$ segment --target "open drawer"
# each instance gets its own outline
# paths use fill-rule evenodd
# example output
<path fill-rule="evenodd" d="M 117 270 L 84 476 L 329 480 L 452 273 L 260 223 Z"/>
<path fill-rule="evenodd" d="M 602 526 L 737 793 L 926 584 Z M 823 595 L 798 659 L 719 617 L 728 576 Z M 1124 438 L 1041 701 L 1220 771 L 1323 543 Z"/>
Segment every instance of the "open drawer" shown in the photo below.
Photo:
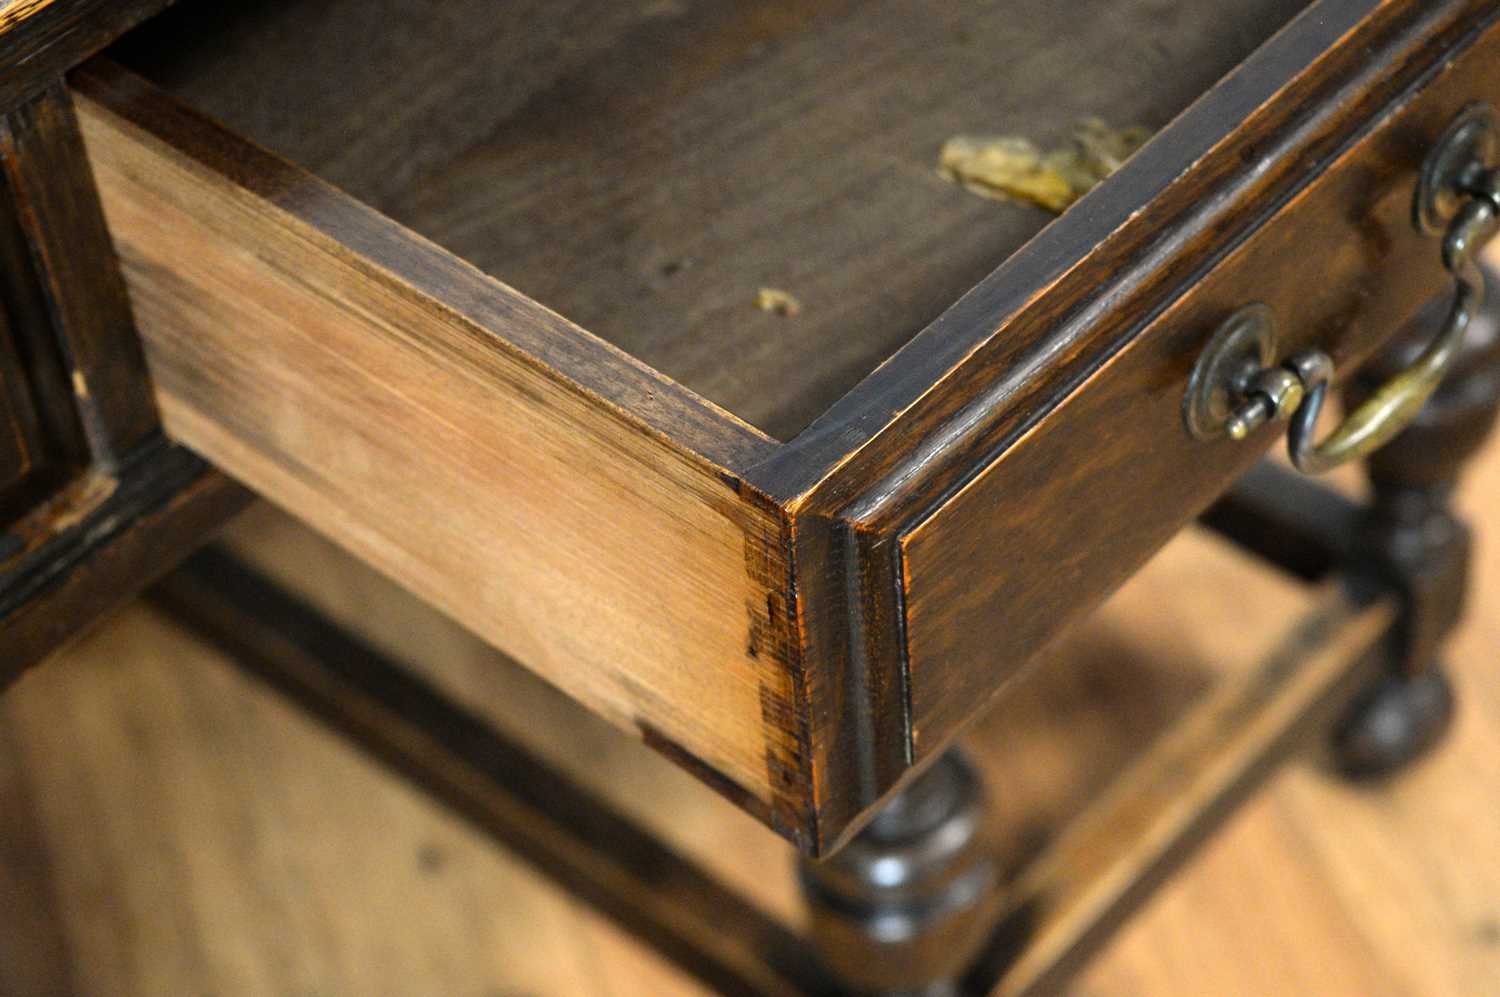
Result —
<path fill-rule="evenodd" d="M 884 794 L 958 732 L 1046 642 L 1103 598 L 1252 463 L 1277 434 L 1204 444 L 1183 429 L 1182 399 L 1193 363 L 1222 318 L 1253 300 L 1277 313 L 1286 349 L 1317 346 L 1346 374 L 1446 281 L 1434 240 L 1411 226 L 1411 197 L 1424 154 L 1467 101 L 1500 98 L 1500 34 L 1494 2 L 1087 3 L 1068 7 L 1032 0 L 930 6 L 891 2 L 444 4 L 292 1 L 183 5 L 130 38 L 72 78 L 76 102 L 169 433 L 446 611 L 566 692 L 670 755 L 813 854 L 834 846 Z M 1157 132 L 1124 166 L 1061 215 L 977 197 L 935 174 L 943 140 L 958 133 L 1009 132 L 1052 144 L 1089 115 Z M 757 308 L 762 289 L 790 291 L 801 307 Z"/>

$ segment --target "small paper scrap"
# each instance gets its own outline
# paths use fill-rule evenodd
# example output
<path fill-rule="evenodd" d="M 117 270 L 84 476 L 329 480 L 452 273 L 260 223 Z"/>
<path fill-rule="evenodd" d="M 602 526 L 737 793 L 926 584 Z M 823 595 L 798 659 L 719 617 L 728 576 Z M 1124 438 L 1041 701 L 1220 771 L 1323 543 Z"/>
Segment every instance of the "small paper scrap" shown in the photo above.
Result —
<path fill-rule="evenodd" d="M 948 140 L 940 151 L 939 175 L 984 198 L 1027 202 L 1058 214 L 1120 167 L 1150 136 L 1149 130 L 1139 126 L 1116 130 L 1095 117 L 1080 121 L 1068 145 L 1044 152 L 1028 139 L 1016 136 L 958 136 Z"/>
<path fill-rule="evenodd" d="M 798 299 L 786 291 L 773 288 L 761 288 L 758 292 L 755 299 L 755 306 L 762 311 L 773 313 L 783 317 L 793 317 L 799 314 L 802 306 Z"/>

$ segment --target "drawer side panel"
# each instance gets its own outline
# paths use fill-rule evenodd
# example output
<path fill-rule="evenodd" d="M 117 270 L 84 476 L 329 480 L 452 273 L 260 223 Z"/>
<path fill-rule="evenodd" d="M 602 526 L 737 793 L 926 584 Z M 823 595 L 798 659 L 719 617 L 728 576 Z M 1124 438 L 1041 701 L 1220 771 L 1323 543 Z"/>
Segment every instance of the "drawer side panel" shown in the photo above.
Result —
<path fill-rule="evenodd" d="M 206 123 L 190 154 L 144 125 L 138 104 L 113 103 L 109 86 L 84 76 L 77 93 L 80 115 L 169 434 L 429 601 L 594 711 L 676 755 L 699 775 L 795 840 L 799 834 L 803 782 L 783 597 L 787 583 L 779 516 L 710 460 L 560 374 L 514 343 L 577 336 L 580 350 L 595 349 L 586 334 L 391 223 L 284 163 L 278 183 L 244 176 L 263 153 Z M 460 273 L 450 298 L 437 297 L 360 249 L 380 239 L 395 247 L 390 256 L 420 276 L 436 262 Z M 364 244 L 331 237 L 341 211 L 355 218 Z M 726 423 L 724 451 L 754 449 L 758 441 Z M 683 435 L 710 433 L 714 413 L 700 411 Z M 644 381 L 640 367 L 623 366 L 618 382 Z M 656 404 L 675 404 L 667 381 Z"/>

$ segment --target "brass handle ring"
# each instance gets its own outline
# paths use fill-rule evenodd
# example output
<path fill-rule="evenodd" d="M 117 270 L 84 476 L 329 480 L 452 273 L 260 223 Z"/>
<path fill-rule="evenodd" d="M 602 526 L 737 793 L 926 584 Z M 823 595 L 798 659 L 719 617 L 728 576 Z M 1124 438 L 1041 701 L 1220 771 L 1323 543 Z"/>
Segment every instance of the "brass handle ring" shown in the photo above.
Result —
<path fill-rule="evenodd" d="M 1500 200 L 1493 194 L 1470 201 L 1466 208 L 1484 206 L 1476 211 L 1462 211 L 1450 228 L 1444 243 L 1444 262 L 1455 277 L 1455 294 L 1445 320 L 1437 335 L 1411 365 L 1382 384 L 1323 441 L 1314 443 L 1315 428 L 1328 392 L 1331 364 L 1320 354 L 1302 354 L 1287 363 L 1302 382 L 1305 394 L 1288 427 L 1288 450 L 1293 466 L 1307 474 L 1320 474 L 1353 459 L 1365 457 L 1388 442 L 1414 418 L 1439 385 L 1457 353 L 1470 321 L 1483 302 L 1483 282 L 1473 259 L 1474 248 L 1495 232 L 1500 215 Z"/>
<path fill-rule="evenodd" d="M 1264 304 L 1247 305 L 1230 316 L 1214 335 L 1194 369 L 1184 401 L 1184 419 L 1189 432 L 1198 439 L 1243 439 L 1269 421 L 1289 419 L 1287 442 L 1292 464 L 1305 473 L 1317 474 L 1373 452 L 1401 432 L 1435 392 L 1458 353 L 1468 327 L 1483 300 L 1484 282 L 1475 260 L 1479 248 L 1500 230 L 1500 166 L 1491 165 L 1500 157 L 1500 115 L 1487 104 L 1476 103 L 1462 109 L 1424 162 L 1413 205 L 1415 227 L 1427 234 L 1442 233 L 1442 263 L 1455 279 L 1455 295 L 1441 328 L 1412 364 L 1380 386 L 1321 442 L 1314 441 L 1316 426 L 1329 392 L 1334 366 L 1328 355 L 1313 349 L 1276 364 L 1276 322 Z"/>

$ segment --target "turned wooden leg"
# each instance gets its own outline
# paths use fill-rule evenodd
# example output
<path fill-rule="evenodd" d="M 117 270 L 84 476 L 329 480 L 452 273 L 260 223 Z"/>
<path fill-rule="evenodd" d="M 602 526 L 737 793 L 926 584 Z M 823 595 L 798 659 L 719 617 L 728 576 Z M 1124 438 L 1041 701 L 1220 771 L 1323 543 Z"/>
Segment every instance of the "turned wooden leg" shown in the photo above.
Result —
<path fill-rule="evenodd" d="M 834 856 L 819 862 L 801 862 L 800 879 L 811 914 L 811 933 L 821 955 L 845 986 L 858 993 L 941 995 L 957 993 L 956 978 L 968 967 L 986 936 L 996 891 L 997 868 L 977 839 L 984 798 L 977 773 L 957 749 L 952 749 L 891 801 L 870 824 Z"/>
<path fill-rule="evenodd" d="M 1401 591 L 1407 604 L 1388 674 L 1365 694 L 1335 730 L 1334 745 L 1338 765 L 1351 776 L 1379 776 L 1414 760 L 1440 739 L 1453 715 L 1453 692 L 1439 661 L 1441 644 L 1463 613 L 1471 547 L 1469 530 L 1455 515 L 1450 501 L 1463 468 L 1489 435 L 1500 407 L 1500 281 L 1493 270 L 1484 266 L 1486 304 L 1471 323 L 1462 352 L 1450 374 L 1410 427 L 1369 459 L 1366 466 L 1374 497 L 1359 532 L 1354 570 Z M 1411 362 L 1447 309 L 1447 300 L 1434 302 L 1357 376 L 1346 393 L 1354 404 L 1382 380 Z"/>

